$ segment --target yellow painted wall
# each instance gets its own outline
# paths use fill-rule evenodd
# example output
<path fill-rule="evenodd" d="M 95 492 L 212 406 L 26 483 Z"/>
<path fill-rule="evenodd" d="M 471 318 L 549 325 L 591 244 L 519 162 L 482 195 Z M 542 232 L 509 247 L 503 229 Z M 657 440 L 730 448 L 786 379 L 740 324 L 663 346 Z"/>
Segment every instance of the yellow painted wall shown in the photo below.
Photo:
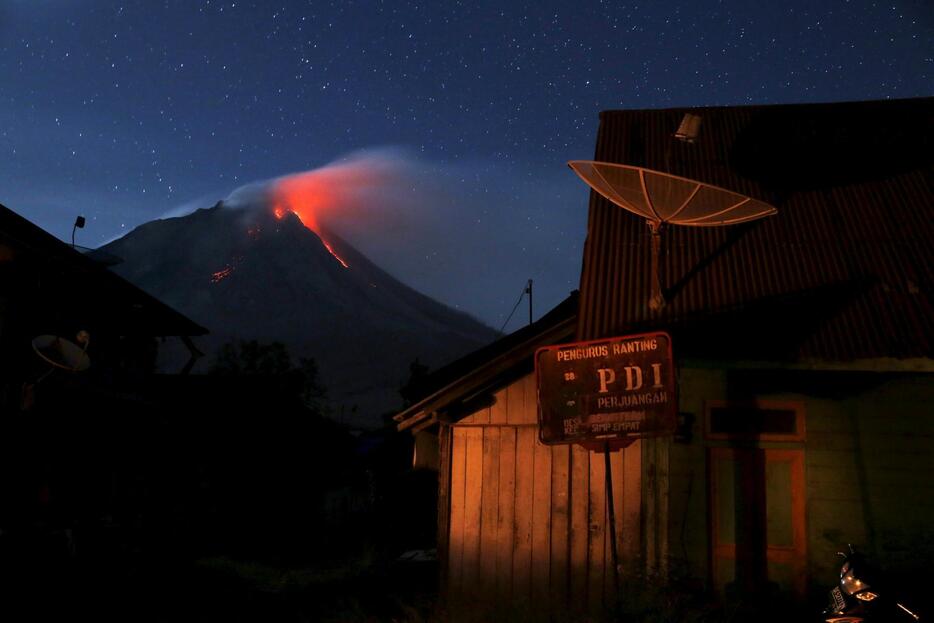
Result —
<path fill-rule="evenodd" d="M 679 410 L 696 416 L 690 444 L 672 443 L 670 453 L 669 547 L 673 573 L 706 579 L 708 575 L 708 538 L 706 460 L 707 447 L 726 444 L 703 439 L 704 403 L 710 400 L 769 400 L 802 402 L 805 411 L 806 441 L 788 446 L 803 448 L 805 455 L 807 555 L 808 584 L 817 594 L 832 586 L 840 565 L 834 553 L 853 543 L 889 569 L 909 571 L 934 554 L 934 428 L 934 375 L 834 372 L 743 371 L 685 367 L 679 371 Z M 760 446 L 778 448 L 784 445 L 764 442 Z"/>
<path fill-rule="evenodd" d="M 690 443 L 646 440 L 611 456 L 620 559 L 634 569 L 653 553 L 666 560 L 673 576 L 709 579 L 707 448 L 717 444 L 703 437 L 705 403 L 712 400 L 792 400 L 804 404 L 807 435 L 804 443 L 791 445 L 805 451 L 807 562 L 809 587 L 818 592 L 831 585 L 838 570 L 834 553 L 851 541 L 887 564 L 911 564 L 911 559 L 934 555 L 934 452 L 930 452 L 934 436 L 934 376 L 926 374 L 851 375 L 847 373 L 725 370 L 698 367 L 679 369 L 679 411 L 696 416 Z M 615 598 L 607 534 L 604 457 L 575 446 L 545 446 L 538 441 L 534 375 L 526 376 L 497 393 L 493 404 L 450 426 L 450 505 L 446 592 L 453 617 L 486 620 L 495 611 L 508 620 L 537 619 L 566 615 L 571 621 L 586 612 L 596 616 L 612 606 Z M 668 529 L 653 533 L 643 526 L 657 522 Z M 765 447 L 786 447 L 762 442 Z"/>

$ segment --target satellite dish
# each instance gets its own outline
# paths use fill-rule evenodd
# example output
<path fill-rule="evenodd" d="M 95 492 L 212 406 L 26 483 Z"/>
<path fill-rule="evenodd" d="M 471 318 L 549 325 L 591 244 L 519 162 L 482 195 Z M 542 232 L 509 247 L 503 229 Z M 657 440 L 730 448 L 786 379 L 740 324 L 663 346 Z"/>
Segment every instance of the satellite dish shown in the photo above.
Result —
<path fill-rule="evenodd" d="M 568 166 L 594 190 L 615 204 L 645 219 L 652 233 L 652 292 L 649 302 L 650 309 L 657 310 L 664 306 L 665 301 L 661 291 L 658 268 L 661 232 L 668 224 L 701 227 L 712 227 L 730 225 L 754 220 L 777 213 L 776 209 L 769 204 L 732 191 L 698 181 L 640 167 L 593 161 L 569 161 Z"/>
<path fill-rule="evenodd" d="M 89 339 L 87 332 L 81 330 L 77 337 L 78 341 L 83 343 L 83 348 L 67 339 L 52 335 L 40 335 L 32 340 L 32 346 L 37 355 L 55 368 L 59 368 L 71 372 L 78 372 L 86 370 L 90 365 L 90 358 L 85 352 Z"/>
<path fill-rule="evenodd" d="M 90 337 L 87 331 L 82 330 L 77 333 L 76 340 L 82 347 L 66 339 L 53 335 L 41 335 L 34 338 L 31 343 L 36 355 L 52 367 L 33 382 L 23 383 L 20 407 L 22 411 L 28 411 L 34 406 L 36 395 L 36 390 L 40 383 L 57 369 L 61 369 L 71 372 L 80 372 L 86 370 L 90 367 L 90 358 L 85 352 L 90 341 Z"/>

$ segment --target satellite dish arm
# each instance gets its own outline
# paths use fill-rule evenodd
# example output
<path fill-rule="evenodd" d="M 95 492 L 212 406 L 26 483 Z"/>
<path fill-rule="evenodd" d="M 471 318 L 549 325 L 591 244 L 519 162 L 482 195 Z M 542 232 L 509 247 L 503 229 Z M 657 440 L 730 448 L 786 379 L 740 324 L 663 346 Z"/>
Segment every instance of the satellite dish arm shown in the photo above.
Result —
<path fill-rule="evenodd" d="M 661 221 L 647 220 L 651 233 L 651 243 L 652 247 L 651 264 L 652 279 L 651 286 L 651 294 L 649 302 L 649 308 L 653 311 L 659 311 L 665 304 L 665 299 L 662 293 L 659 273 L 661 232 L 663 225 Z"/>
<path fill-rule="evenodd" d="M 645 172 L 643 169 L 639 169 L 639 177 L 642 193 L 646 203 L 654 218 L 660 225 L 663 221 L 663 220 L 653 203 L 651 196 L 647 188 L 645 178 Z"/>

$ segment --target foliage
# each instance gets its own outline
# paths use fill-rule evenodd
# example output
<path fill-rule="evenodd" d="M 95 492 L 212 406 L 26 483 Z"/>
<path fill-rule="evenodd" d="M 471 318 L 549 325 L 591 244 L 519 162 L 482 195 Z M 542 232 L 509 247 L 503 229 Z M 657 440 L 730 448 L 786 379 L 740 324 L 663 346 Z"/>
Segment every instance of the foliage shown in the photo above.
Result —
<path fill-rule="evenodd" d="M 217 375 L 232 376 L 257 376 L 281 378 L 287 385 L 296 387 L 304 405 L 317 413 L 326 413 L 326 390 L 319 382 L 319 371 L 316 361 L 312 358 L 299 358 L 297 366 L 294 364 L 286 346 L 282 342 L 261 343 L 255 340 L 226 343 L 219 349 L 215 363 L 209 373 Z"/>
<path fill-rule="evenodd" d="M 206 587 L 215 595 L 200 597 L 208 601 L 222 601 L 229 612 L 238 614 L 237 620 L 276 621 L 368 622 L 425 623 L 439 620 L 436 615 L 437 603 L 436 567 L 420 569 L 409 568 L 376 555 L 374 551 L 364 551 L 335 565 L 314 564 L 292 567 L 239 560 L 228 557 L 203 558 L 194 563 L 199 577 L 198 585 Z M 247 611 L 253 606 L 256 617 L 250 617 Z"/>
<path fill-rule="evenodd" d="M 412 405 L 414 394 L 418 393 L 418 388 L 421 383 L 428 375 L 430 368 L 426 365 L 421 363 L 417 357 L 409 364 L 409 377 L 399 390 L 399 392 L 403 399 L 403 406 L 406 408 Z"/>
<path fill-rule="evenodd" d="M 225 343 L 218 352 L 217 359 L 212 372 L 219 374 L 237 375 L 242 374 L 277 375 L 285 375 L 293 370 L 291 358 L 284 344 L 277 342 L 262 344 L 255 340 Z"/>

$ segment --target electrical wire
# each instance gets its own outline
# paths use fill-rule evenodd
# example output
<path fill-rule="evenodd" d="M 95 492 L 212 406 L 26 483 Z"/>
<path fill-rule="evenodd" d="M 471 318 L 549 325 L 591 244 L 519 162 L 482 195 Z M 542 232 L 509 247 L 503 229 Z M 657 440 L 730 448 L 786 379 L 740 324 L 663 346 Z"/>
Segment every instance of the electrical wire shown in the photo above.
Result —
<path fill-rule="evenodd" d="M 498 332 L 502 333 L 509 321 L 512 317 L 517 309 L 522 300 L 523 296 L 527 293 L 528 284 L 526 284 L 521 291 L 520 295 L 513 308 Z"/>

